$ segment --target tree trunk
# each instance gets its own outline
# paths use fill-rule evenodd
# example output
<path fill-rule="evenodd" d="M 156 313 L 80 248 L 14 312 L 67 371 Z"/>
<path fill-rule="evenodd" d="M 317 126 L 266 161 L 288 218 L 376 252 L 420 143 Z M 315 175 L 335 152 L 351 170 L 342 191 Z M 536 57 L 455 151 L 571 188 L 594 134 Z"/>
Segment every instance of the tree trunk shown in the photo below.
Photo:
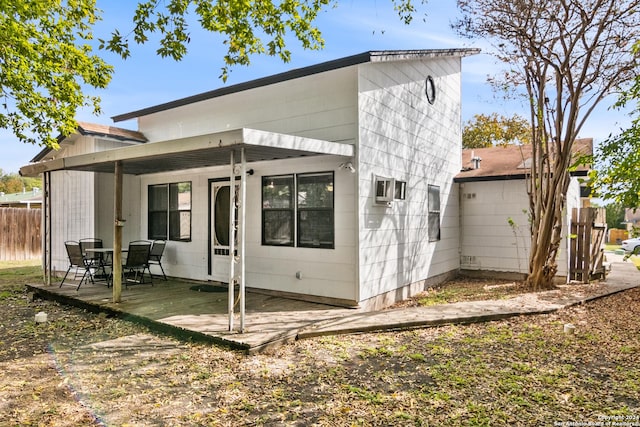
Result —
<path fill-rule="evenodd" d="M 566 204 L 566 198 L 570 177 L 564 162 L 557 162 L 553 168 L 552 176 L 542 176 L 537 179 L 545 189 L 537 194 L 538 198 L 535 194 L 530 194 L 530 198 L 534 197 L 532 205 L 541 207 L 536 211 L 532 211 L 532 235 L 529 264 L 529 274 L 526 280 L 526 285 L 533 291 L 554 289 L 554 278 L 558 270 L 558 266 L 556 260 L 562 241 L 563 212 Z"/>

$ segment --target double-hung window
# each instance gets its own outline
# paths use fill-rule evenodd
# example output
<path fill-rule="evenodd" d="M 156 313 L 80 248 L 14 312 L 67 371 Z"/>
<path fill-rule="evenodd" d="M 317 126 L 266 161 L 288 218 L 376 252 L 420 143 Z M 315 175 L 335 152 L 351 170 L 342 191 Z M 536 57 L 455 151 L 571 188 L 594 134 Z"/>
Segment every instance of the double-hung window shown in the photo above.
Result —
<path fill-rule="evenodd" d="M 180 182 L 167 184 L 151 185 L 148 188 L 148 239 L 156 239 L 180 241 L 191 241 L 191 182 Z"/>
<path fill-rule="evenodd" d="M 318 248 L 334 248 L 335 239 L 334 226 L 334 176 L 332 171 L 321 173 L 310 173 L 263 177 L 262 184 L 263 205 L 262 210 L 262 245 L 273 245 Z"/>

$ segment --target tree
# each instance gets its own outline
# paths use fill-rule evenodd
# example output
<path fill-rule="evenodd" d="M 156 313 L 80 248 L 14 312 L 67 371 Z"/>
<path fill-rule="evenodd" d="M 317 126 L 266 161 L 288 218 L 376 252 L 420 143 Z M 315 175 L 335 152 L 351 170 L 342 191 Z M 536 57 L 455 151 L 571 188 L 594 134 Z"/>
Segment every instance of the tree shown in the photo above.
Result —
<path fill-rule="evenodd" d="M 597 147 L 595 155 L 595 169 L 590 173 L 591 185 L 602 200 L 612 201 L 620 205 L 631 208 L 640 207 L 640 178 L 639 174 L 640 166 L 640 124 L 636 120 L 629 129 L 624 130 L 619 134 L 608 138 Z"/>
<path fill-rule="evenodd" d="M 618 134 L 608 138 L 598 146 L 595 155 L 595 167 L 590 176 L 592 186 L 600 197 L 605 200 L 609 200 L 626 207 L 633 208 L 640 207 L 640 154 L 640 75 L 637 75 L 630 89 L 622 93 L 615 108 L 622 108 L 635 103 L 635 107 L 631 113 L 635 118 L 628 129 L 623 130 Z M 637 55 L 640 51 L 640 40 L 634 45 L 634 51 Z"/>
<path fill-rule="evenodd" d="M 622 205 L 614 203 L 610 203 L 605 206 L 607 227 L 609 229 L 619 229 L 625 227 L 621 227 L 622 222 L 624 222 L 625 218 L 625 207 Z"/>
<path fill-rule="evenodd" d="M 222 35 L 227 49 L 220 78 L 226 82 L 231 65 L 250 65 L 251 56 L 257 54 L 266 54 L 279 57 L 287 63 L 291 57 L 291 52 L 286 46 L 285 36 L 292 33 L 305 49 L 320 49 L 324 47 L 324 42 L 318 29 L 312 25 L 318 14 L 333 0 L 324 0 L 246 1 L 238 2 L 227 0 L 171 0 L 164 2 L 150 0 L 138 4 L 134 16 L 133 41 L 138 44 L 143 44 L 149 41 L 150 34 L 156 32 L 162 35 L 156 53 L 162 57 L 169 57 L 179 61 L 185 56 L 190 38 L 190 14 L 195 14 L 202 29 Z M 130 40 L 116 29 L 109 40 L 100 40 L 101 46 L 126 58 L 130 56 Z"/>
<path fill-rule="evenodd" d="M 522 144 L 526 144 L 530 143 L 531 137 L 531 128 L 527 120 L 516 114 L 510 118 L 493 113 L 489 115 L 478 114 L 464 124 L 462 139 L 463 148 L 478 148 L 489 147 L 495 145 L 505 145 L 518 143 Z"/>
<path fill-rule="evenodd" d="M 557 271 L 556 257 L 560 248 L 566 194 L 570 181 L 569 171 L 575 160 L 572 155 L 573 143 L 592 111 L 604 98 L 631 81 L 637 70 L 637 58 L 630 53 L 632 43 L 638 39 L 640 16 L 637 12 L 640 0 L 457 0 L 463 16 L 456 26 L 461 34 L 485 38 L 491 42 L 495 55 L 509 67 L 502 80 L 506 87 L 521 87 L 529 103 L 532 129 L 532 154 L 530 175 L 527 182 L 531 223 L 531 242 L 527 283 L 532 290 L 553 288 L 553 279 Z"/>
<path fill-rule="evenodd" d="M 3 192 L 7 194 L 16 193 L 22 192 L 23 190 L 27 191 L 31 191 L 35 187 L 41 188 L 41 179 L 38 178 L 22 177 L 17 174 L 4 174 L 1 168 L 0 171 L 0 192 Z"/>
<path fill-rule="evenodd" d="M 84 95 L 82 85 L 88 85 L 98 89 L 106 87 L 111 78 L 112 68 L 97 56 L 92 54 L 92 48 L 88 45 L 92 38 L 91 27 L 98 18 L 94 0 L 55 1 L 45 0 L 3 2 L 0 6 L 0 93 L 2 100 L 0 107 L 0 128 L 10 129 L 21 142 L 42 144 L 52 148 L 58 148 L 57 136 L 61 133 L 67 135 L 76 130 L 75 114 L 78 109 L 87 106 L 93 108 L 94 112 L 99 112 L 99 97 Z"/>
<path fill-rule="evenodd" d="M 54 149 L 59 148 L 57 137 L 70 135 L 78 127 L 74 117 L 79 108 L 90 107 L 96 115 L 100 112 L 100 97 L 85 95 L 86 87 L 105 88 L 111 80 L 113 68 L 92 52 L 91 43 L 93 39 L 92 26 L 101 17 L 94 0 L 17 0 L 0 4 L 0 95 L 3 99 L 0 105 L 0 128 L 11 130 L 21 142 L 41 144 Z M 148 0 L 138 4 L 133 19 L 135 28 L 125 35 L 116 30 L 108 40 L 100 40 L 99 46 L 119 54 L 124 58 L 130 56 L 128 35 L 133 35 L 133 41 L 139 44 L 146 43 L 153 32 L 161 35 L 158 55 L 179 60 L 186 54 L 190 38 L 189 17 L 195 16 L 203 29 L 223 36 L 227 47 L 221 78 L 226 81 L 231 65 L 249 65 L 252 54 L 264 54 L 278 56 L 286 62 L 290 60 L 291 53 L 287 46 L 289 34 L 298 39 L 305 49 L 321 49 L 324 45 L 320 32 L 313 24 L 320 12 L 336 4 L 337 0 L 270 0 L 258 1 L 202 0 Z M 407 24 L 411 21 L 416 10 L 412 0 L 391 0 L 400 18 Z"/>

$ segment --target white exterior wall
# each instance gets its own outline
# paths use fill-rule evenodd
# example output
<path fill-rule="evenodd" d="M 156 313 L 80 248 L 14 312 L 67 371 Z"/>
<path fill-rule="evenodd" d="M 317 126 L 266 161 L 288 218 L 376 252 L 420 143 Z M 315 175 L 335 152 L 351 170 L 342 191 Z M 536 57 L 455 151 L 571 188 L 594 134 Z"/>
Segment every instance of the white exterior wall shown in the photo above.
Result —
<path fill-rule="evenodd" d="M 246 282 L 249 287 L 304 294 L 355 301 L 356 292 L 355 279 L 355 244 L 354 175 L 337 167 L 344 160 L 331 155 L 291 160 L 251 163 L 250 168 L 254 169 L 254 175 L 247 178 L 246 245 Z M 326 249 L 268 246 L 262 246 L 261 207 L 262 203 L 261 188 L 262 176 L 309 172 L 321 172 L 334 171 L 335 235 L 335 249 Z M 141 177 L 142 214 L 140 218 L 142 238 L 146 238 L 147 220 L 146 215 L 148 203 L 146 187 L 150 185 L 187 181 L 192 182 L 192 240 L 188 242 L 168 241 L 163 258 L 163 264 L 167 275 L 198 280 L 208 280 L 209 179 L 225 178 L 229 176 L 229 168 L 218 167 L 148 175 Z M 295 278 L 298 271 L 302 273 L 302 279 Z"/>
<path fill-rule="evenodd" d="M 420 61 L 366 64 L 360 67 L 359 100 L 359 119 L 360 127 L 358 161 L 359 179 L 359 192 L 358 207 L 360 213 L 359 236 L 359 271 L 361 287 L 360 301 L 394 290 L 409 284 L 458 269 L 459 265 L 459 225 L 457 192 L 452 180 L 461 167 L 461 119 L 460 58 L 440 58 Z M 374 206 L 373 175 L 389 177 L 406 182 L 406 200 L 394 202 L 391 207 Z M 440 186 L 441 216 L 441 241 L 429 242 L 427 185 Z M 437 91 L 435 104 L 429 104 L 425 95 L 425 79 L 430 75 L 434 78 Z"/>
<path fill-rule="evenodd" d="M 264 289 L 341 299 L 357 302 L 356 251 L 355 175 L 337 167 L 346 159 L 332 156 L 324 156 L 248 164 L 256 172 L 247 180 L 247 221 L 246 278 L 247 286 Z M 356 68 L 352 67 L 319 74 L 216 98 L 139 118 L 139 129 L 152 142 L 201 135 L 243 127 L 340 142 L 355 142 L 357 133 L 357 102 Z M 326 249 L 261 246 L 261 176 L 270 175 L 334 171 L 335 211 L 335 249 Z M 230 176 L 227 167 L 218 167 L 141 176 L 140 193 L 142 202 L 139 218 L 142 238 L 146 238 L 147 220 L 147 186 L 154 184 L 187 181 L 192 181 L 192 242 L 168 242 L 163 259 L 163 265 L 168 275 L 199 280 L 207 280 L 208 253 L 208 180 Z M 297 271 L 301 272 L 302 280 L 295 277 Z"/>
<path fill-rule="evenodd" d="M 64 242 L 70 240 L 78 241 L 83 238 L 102 238 L 105 246 L 111 246 L 113 242 L 113 218 L 114 180 L 113 175 L 78 171 L 56 171 L 51 173 L 51 192 L 50 199 L 52 214 L 51 220 L 52 268 L 56 271 L 66 271 L 69 264 Z M 65 157 L 120 147 L 127 144 L 114 141 L 107 141 L 89 136 L 78 136 L 73 144 L 63 143 L 60 155 Z M 125 177 L 123 197 L 123 206 L 136 214 L 127 216 L 132 225 L 138 224 L 139 199 L 137 177 Z"/>
<path fill-rule="evenodd" d="M 524 179 L 511 180 L 459 183 L 461 196 L 461 268 L 465 270 L 476 270 L 502 272 L 512 272 L 526 274 L 528 270 L 530 243 L 530 225 L 528 211 L 529 202 Z M 571 219 L 571 208 L 580 208 L 580 186 L 577 178 L 572 178 L 568 192 L 563 227 L 563 242 L 557 258 L 558 270 L 557 275 L 564 277 L 568 275 L 568 257 L 570 240 L 567 236 Z"/>
<path fill-rule="evenodd" d="M 467 270 L 527 273 L 530 242 L 530 226 L 528 216 L 528 198 L 524 180 L 503 180 L 499 181 L 467 182 L 459 184 L 461 199 L 460 205 L 461 215 L 461 268 Z"/>
<path fill-rule="evenodd" d="M 152 142 L 202 135 L 245 127 L 261 130 L 338 142 L 354 142 L 356 137 L 356 67 L 349 67 L 248 90 L 195 103 L 138 118 L 139 130 Z"/>

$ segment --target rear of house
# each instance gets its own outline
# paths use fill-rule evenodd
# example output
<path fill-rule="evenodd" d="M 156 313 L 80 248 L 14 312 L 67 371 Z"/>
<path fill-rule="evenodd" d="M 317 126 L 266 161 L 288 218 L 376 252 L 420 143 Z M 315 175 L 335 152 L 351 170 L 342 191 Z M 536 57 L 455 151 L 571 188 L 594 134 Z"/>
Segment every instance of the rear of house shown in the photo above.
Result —
<path fill-rule="evenodd" d="M 247 286 L 268 292 L 341 305 L 376 308 L 404 298 L 456 273 L 459 268 L 459 196 L 453 178 L 461 168 L 461 59 L 478 51 L 466 48 L 461 50 L 380 51 L 365 53 L 232 86 L 113 117 L 116 122 L 136 119 L 137 132 L 108 127 L 105 132 L 79 132 L 62 142 L 62 151 L 42 153 L 36 164 L 23 168 L 23 173 L 44 173 L 50 188 L 50 242 L 51 266 L 57 271 L 67 270 L 63 241 L 100 236 L 108 247 L 112 244 L 114 217 L 114 163 L 119 161 L 125 171 L 122 196 L 124 228 L 122 241 L 163 239 L 169 241 L 162 261 L 168 275 L 192 280 L 229 282 L 231 251 L 242 259 Z"/>

